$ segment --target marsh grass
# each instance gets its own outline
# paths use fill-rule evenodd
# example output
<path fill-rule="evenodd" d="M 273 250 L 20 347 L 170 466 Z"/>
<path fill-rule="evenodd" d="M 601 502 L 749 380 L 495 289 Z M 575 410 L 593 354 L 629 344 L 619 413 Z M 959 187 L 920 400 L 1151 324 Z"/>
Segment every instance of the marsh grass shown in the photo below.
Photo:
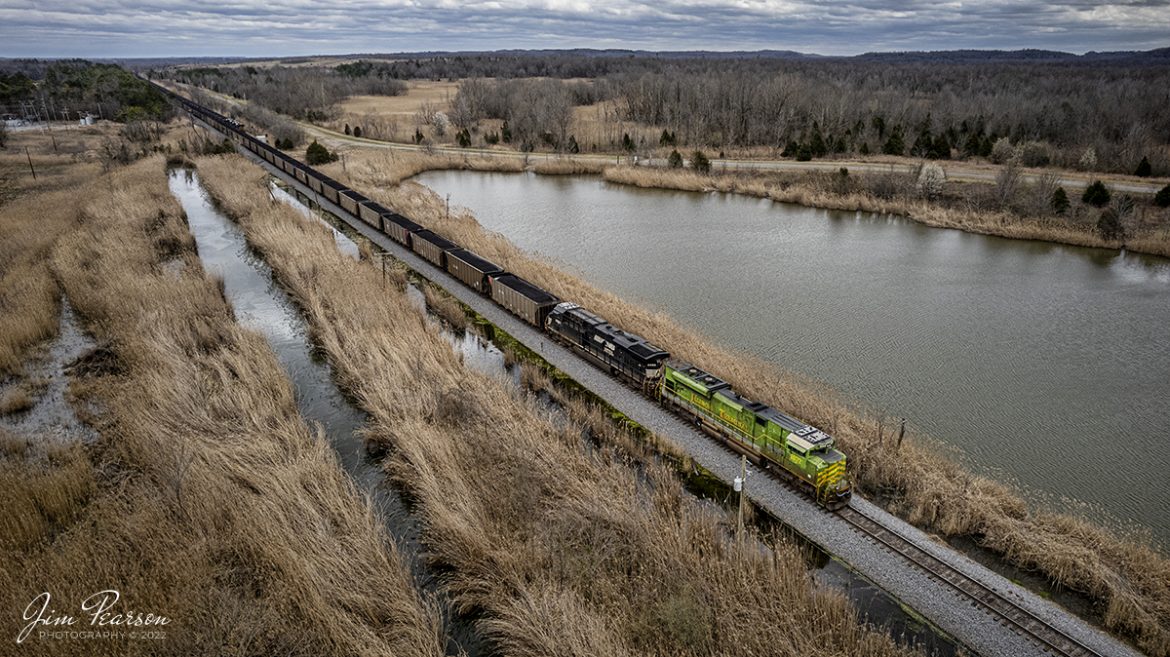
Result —
<path fill-rule="evenodd" d="M 748 173 L 700 175 L 688 169 L 673 170 L 648 167 L 607 167 L 601 175 L 609 182 L 647 188 L 673 189 L 686 191 L 734 193 L 829 210 L 899 215 L 925 225 L 1016 239 L 1047 241 L 1087 247 L 1118 248 L 1123 244 L 1102 239 L 1095 230 L 1096 222 L 1076 223 L 1051 217 L 1023 217 L 1010 212 L 981 208 L 971 203 L 956 208 L 887 192 L 889 185 L 906 187 L 914 178 L 881 174 L 853 174 L 846 181 L 831 174 L 816 173 L 803 175 Z M 1140 232 L 1126 240 L 1124 246 L 1132 251 L 1170 257 L 1170 229 L 1142 228 Z"/>
<path fill-rule="evenodd" d="M 470 213 L 461 209 L 446 215 L 444 201 L 427 188 L 405 179 L 382 158 L 352 159 L 347 172 L 335 171 L 337 177 L 420 223 L 558 295 L 574 301 L 667 348 L 676 356 L 716 372 L 748 397 L 768 403 L 831 432 L 849 455 L 853 478 L 863 494 L 916 525 L 949 537 L 968 537 L 1011 564 L 1036 572 L 1056 585 L 1084 594 L 1095 606 L 1108 630 L 1158 657 L 1170 655 L 1170 560 L 1139 537 L 1120 534 L 1077 517 L 1030 508 L 1016 489 L 965 470 L 934 441 L 911 433 L 900 445 L 891 438 L 897 429 L 890 423 L 846 403 L 825 386 L 804 380 L 756 357 L 721 347 L 662 313 L 644 309 L 560 269 L 550 261 L 523 252 L 501 235 L 484 230 Z M 707 180 L 684 174 L 683 183 L 707 184 Z"/>
<path fill-rule="evenodd" d="M 76 609 L 82 598 L 104 588 L 118 588 L 126 607 L 172 618 L 165 640 L 27 641 L 20 654 L 439 655 L 443 646 L 436 609 L 420 595 L 380 520 L 343 472 L 323 437 L 300 418 L 290 383 L 262 336 L 238 326 L 217 282 L 204 274 L 178 205 L 167 186 L 162 157 L 152 157 L 115 171 L 73 192 L 82 219 L 53 247 L 51 269 L 99 347 L 75 366 L 72 391 L 78 399 L 99 405 L 105 412 L 90 416 L 101 436 L 96 446 L 85 450 L 75 445 L 43 453 L 33 437 L 0 440 L 0 496 L 5 512 L 0 518 L 0 606 L 20 611 L 41 591 L 51 591 L 58 609 Z M 167 273 L 160 264 L 169 257 L 186 265 Z M 19 614 L 3 622 L 15 637 Z"/>
<path fill-rule="evenodd" d="M 667 468 L 653 464 L 635 469 L 622 449 L 582 449 L 580 425 L 557 423 L 534 397 L 507 383 L 465 368 L 436 325 L 417 312 L 400 290 L 382 288 L 378 268 L 341 256 L 326 231 L 265 200 L 262 173 L 242 160 L 208 160 L 199 163 L 202 178 L 214 197 L 234 209 L 251 245 L 259 251 L 308 316 L 316 337 L 352 396 L 371 414 L 370 442 L 387 447 L 386 468 L 412 494 L 424 523 L 423 539 L 436 560 L 449 568 L 446 582 L 457 610 L 476 613 L 478 626 L 503 655 L 627 655 L 818 654 L 891 655 L 904 653 L 887 637 L 864 626 L 842 595 L 814 587 L 795 549 L 783 543 L 765 550 L 729 539 L 724 515 L 694 501 Z"/>

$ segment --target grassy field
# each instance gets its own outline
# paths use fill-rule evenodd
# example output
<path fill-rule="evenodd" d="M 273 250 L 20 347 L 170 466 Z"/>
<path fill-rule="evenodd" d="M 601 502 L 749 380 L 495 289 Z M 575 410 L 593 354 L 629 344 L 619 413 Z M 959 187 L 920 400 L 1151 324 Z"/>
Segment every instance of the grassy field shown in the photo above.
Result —
<path fill-rule="evenodd" d="M 321 124 L 341 133 L 346 125 L 361 126 L 364 134 L 370 137 L 394 142 L 411 143 L 417 126 L 416 115 L 425 108 L 446 112 L 458 89 L 458 83 L 450 81 L 409 81 L 407 85 L 407 93 L 399 96 L 353 96 L 338 104 L 338 117 Z M 442 137 L 434 136 L 428 128 L 427 133 L 438 143 L 454 144 L 454 130 Z"/>
<path fill-rule="evenodd" d="M 381 154 L 369 154 L 363 159 L 354 153 L 345 171 L 335 164 L 325 168 L 327 174 L 351 184 L 402 213 L 563 298 L 571 299 L 662 345 L 667 345 L 674 355 L 718 373 L 746 395 L 784 410 L 831 432 L 849 455 L 853 476 L 864 493 L 912 523 L 947 536 L 968 536 L 1009 563 L 1040 573 L 1055 583 L 1083 593 L 1095 602 L 1106 626 L 1118 636 L 1129 638 L 1152 655 L 1170 655 L 1170 561 L 1139 538 L 1119 535 L 1078 518 L 1029 508 L 1019 494 L 1007 486 L 968 472 L 922 437 L 911 437 L 898 447 L 891 438 L 895 429 L 889 423 L 881 430 L 878 418 L 859 414 L 829 390 L 799 380 L 769 364 L 720 347 L 662 314 L 647 311 L 559 269 L 549 262 L 522 252 L 501 235 L 487 232 L 466 212 L 453 212 L 448 219 L 442 199 L 417 183 L 398 183 L 410 172 L 427 168 L 427 162 L 401 156 L 390 159 Z"/>
<path fill-rule="evenodd" d="M 19 614 L 41 591 L 50 591 L 57 611 L 77 615 L 81 599 L 106 588 L 119 589 L 123 608 L 170 618 L 162 639 L 28 639 L 16 652 L 31 655 L 215 654 L 220 655 L 439 655 L 443 647 L 438 613 L 419 592 L 377 517 L 340 468 L 323 437 L 300 418 L 290 383 L 262 336 L 240 328 L 217 280 L 204 274 L 179 206 L 167 187 L 163 157 L 151 157 L 101 175 L 73 174 L 71 191 L 30 192 L 3 208 L 5 240 L 2 245 L 32 262 L 14 273 L 6 256 L 2 292 L 29 305 L 5 307 L 33 327 L 22 332 L 2 331 L 6 351 L 17 365 L 31 336 L 43 338 L 54 323 L 58 293 L 64 293 L 98 346 L 72 366 L 71 394 L 79 413 L 101 434 L 95 445 L 5 433 L 0 438 L 0 606 L 13 611 L 2 623 L 10 642 L 26 623 Z M 12 293 L 28 280 L 50 282 L 30 296 Z"/>
<path fill-rule="evenodd" d="M 605 442 L 595 450 L 582 440 L 582 426 L 558 421 L 538 400 L 502 380 L 467 369 L 434 324 L 414 309 L 399 286 L 385 285 L 376 267 L 340 255 L 326 229 L 301 219 L 291 208 L 270 205 L 259 168 L 234 158 L 199 161 L 201 175 L 214 197 L 239 220 L 251 244 L 259 251 L 308 316 L 316 338 L 340 374 L 343 384 L 373 417 L 367 440 L 389 448 L 386 467 L 413 495 L 425 525 L 423 539 L 438 560 L 450 569 L 447 582 L 458 608 L 477 614 L 480 630 L 506 655 L 632 655 L 815 654 L 886 655 L 905 654 L 888 638 L 863 626 L 842 595 L 813 586 L 798 551 L 786 544 L 737 543 L 728 535 L 727 516 L 685 494 L 669 469 L 649 462 L 635 469 L 626 450 Z"/>

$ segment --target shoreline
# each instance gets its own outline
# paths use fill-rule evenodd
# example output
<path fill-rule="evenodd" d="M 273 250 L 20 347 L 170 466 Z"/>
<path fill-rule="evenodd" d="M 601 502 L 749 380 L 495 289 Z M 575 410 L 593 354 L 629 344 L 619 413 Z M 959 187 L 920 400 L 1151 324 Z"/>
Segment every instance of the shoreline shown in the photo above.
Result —
<path fill-rule="evenodd" d="M 374 192 L 372 196 L 559 296 L 571 298 L 603 315 L 624 317 L 623 328 L 675 347 L 681 357 L 716 372 L 748 395 L 833 432 L 852 455 L 858 485 L 885 502 L 882 506 L 910 523 L 949 538 L 966 536 L 1010 565 L 1039 572 L 1068 589 L 1084 593 L 1101 608 L 1105 626 L 1116 635 L 1128 635 L 1145 648 L 1161 643 L 1165 630 L 1165 597 L 1147 586 L 1148 580 L 1138 574 L 1165 569 L 1166 558 L 1153 547 L 1090 521 L 1034 507 L 1008 485 L 977 475 L 928 447 L 931 441 L 912 434 L 904 445 L 882 440 L 883 431 L 892 438 L 888 423 L 861 412 L 819 386 L 808 386 L 772 368 L 749 362 L 683 328 L 665 316 L 637 307 L 542 260 L 521 252 L 503 236 L 487 232 L 464 210 L 447 215 L 442 199 L 424 186 L 399 184 L 425 170 L 478 168 L 473 158 L 391 158 L 367 151 L 361 160 L 351 162 L 347 172 L 335 165 L 326 173 Z M 509 168 L 488 160 L 492 171 L 525 171 L 517 159 Z"/>

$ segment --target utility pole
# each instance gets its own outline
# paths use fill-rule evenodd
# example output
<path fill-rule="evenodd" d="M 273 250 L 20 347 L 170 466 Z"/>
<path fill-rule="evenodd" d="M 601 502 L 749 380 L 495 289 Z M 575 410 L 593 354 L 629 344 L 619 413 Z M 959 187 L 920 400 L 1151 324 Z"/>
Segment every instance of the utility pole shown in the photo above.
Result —
<path fill-rule="evenodd" d="M 449 220 L 450 216 L 450 193 L 446 193 L 446 219 Z"/>
<path fill-rule="evenodd" d="M 745 455 L 741 455 L 741 469 L 740 476 L 735 478 L 733 483 L 733 487 L 738 496 L 737 532 L 736 530 L 737 543 L 742 541 L 744 530 L 744 513 L 746 498 L 744 491 L 747 476 L 746 467 L 747 460 Z"/>

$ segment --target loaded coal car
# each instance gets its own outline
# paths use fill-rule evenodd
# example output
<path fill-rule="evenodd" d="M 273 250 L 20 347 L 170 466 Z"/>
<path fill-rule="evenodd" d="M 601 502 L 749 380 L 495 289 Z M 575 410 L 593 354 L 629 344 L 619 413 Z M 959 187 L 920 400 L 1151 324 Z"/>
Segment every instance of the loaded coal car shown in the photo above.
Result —
<path fill-rule="evenodd" d="M 359 206 L 359 215 L 361 219 L 378 230 L 382 230 L 381 216 L 393 213 L 389 209 L 375 201 L 368 201 Z"/>
<path fill-rule="evenodd" d="M 309 168 L 308 171 L 308 185 L 312 191 L 318 194 L 322 194 L 322 181 L 325 177 L 324 175 L 314 169 Z"/>
<path fill-rule="evenodd" d="M 345 210 L 355 217 L 360 218 L 358 206 L 363 203 L 368 201 L 369 199 L 360 193 L 354 190 L 346 188 L 338 192 L 339 198 L 339 205 Z"/>
<path fill-rule="evenodd" d="M 382 217 L 382 230 L 395 241 L 408 248 L 412 248 L 412 234 L 420 232 L 424 230 L 422 226 L 394 212 L 390 212 Z"/>
<path fill-rule="evenodd" d="M 505 273 L 489 277 L 491 288 L 491 297 L 497 303 L 539 329 L 543 329 L 546 318 L 559 301 L 556 296 L 515 275 Z"/>
<path fill-rule="evenodd" d="M 834 448 L 833 438 L 822 431 L 761 403 L 743 397 L 734 391 L 728 383 L 690 364 L 667 360 L 659 389 L 661 400 L 692 420 L 702 429 L 763 465 L 774 464 L 787 473 L 790 478 L 813 493 L 819 503 L 831 509 L 836 509 L 848 504 L 853 489 L 846 470 L 846 456 Z"/>
<path fill-rule="evenodd" d="M 322 195 L 335 204 L 341 205 L 340 200 L 340 193 L 349 189 L 344 185 L 322 174 L 320 177 L 321 183 L 321 191 Z"/>
<path fill-rule="evenodd" d="M 446 270 L 446 253 L 451 250 L 459 248 L 458 245 L 444 238 L 429 230 L 425 229 L 412 233 L 412 250 L 433 264 Z"/>
<path fill-rule="evenodd" d="M 308 178 L 306 170 L 306 165 L 298 163 L 295 166 L 295 178 L 303 184 L 308 185 Z"/>
<path fill-rule="evenodd" d="M 289 156 L 282 155 L 280 162 L 281 169 L 290 176 L 295 177 L 295 173 L 297 168 L 297 161 Z"/>
<path fill-rule="evenodd" d="M 662 374 L 664 360 L 669 357 L 669 353 L 650 343 L 640 336 L 624 331 L 598 316 L 571 302 L 564 302 L 557 305 L 549 314 L 545 321 L 546 331 L 556 339 L 606 371 L 629 382 L 637 388 L 649 391 L 654 388 Z"/>
<path fill-rule="evenodd" d="M 447 271 L 468 286 L 485 295 L 490 294 L 490 276 L 504 274 L 504 269 L 466 249 L 458 248 L 447 252 Z"/>

